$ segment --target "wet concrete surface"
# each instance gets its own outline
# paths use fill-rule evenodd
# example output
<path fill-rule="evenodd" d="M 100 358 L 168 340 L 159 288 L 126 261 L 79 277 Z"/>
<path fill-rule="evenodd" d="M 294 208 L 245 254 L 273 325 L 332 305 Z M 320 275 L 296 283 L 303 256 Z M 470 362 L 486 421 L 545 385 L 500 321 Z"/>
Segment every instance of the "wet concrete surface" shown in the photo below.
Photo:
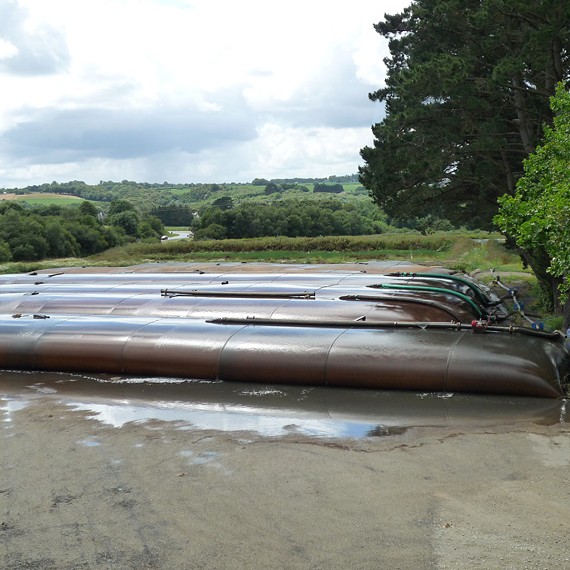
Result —
<path fill-rule="evenodd" d="M 47 373 L 0 373 L 0 567 L 38 569 L 240 568 L 475 569 L 569 569 L 570 438 L 564 400 L 431 394 L 193 382 L 188 381 Z"/>
<path fill-rule="evenodd" d="M 320 438 L 362 438 L 384 436 L 402 432 L 413 427 L 450 427 L 463 429 L 534 423 L 538 425 L 566 424 L 566 400 L 445 393 L 421 393 L 409 391 L 387 391 L 298 386 L 292 385 L 239 383 L 171 378 L 74 374 L 68 373 L 14 371 L 1 371 L 0 376 L 0 401 L 4 402 L 3 410 L 22 409 L 32 402 L 46 405 L 54 401 L 72 410 L 85 412 L 89 417 L 109 426 L 122 427 L 127 424 L 159 421 L 176 422 L 180 429 L 216 430 L 230 432 L 250 431 L 263 436 L 281 436 L 292 432 Z"/>

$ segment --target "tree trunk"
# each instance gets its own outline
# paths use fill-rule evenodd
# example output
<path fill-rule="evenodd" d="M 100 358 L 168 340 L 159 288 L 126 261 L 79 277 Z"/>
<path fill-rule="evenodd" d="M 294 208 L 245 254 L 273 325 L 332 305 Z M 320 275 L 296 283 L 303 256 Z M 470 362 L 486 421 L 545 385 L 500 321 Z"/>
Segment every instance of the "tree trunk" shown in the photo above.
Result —
<path fill-rule="evenodd" d="M 570 299 L 564 303 L 563 308 L 563 314 L 564 318 L 563 325 L 563 332 L 569 336 L 570 338 L 570 333 L 568 332 L 570 328 Z"/>
<path fill-rule="evenodd" d="M 516 73 L 512 79 L 514 100 L 517 117 L 517 123 L 524 150 L 526 154 L 530 154 L 534 152 L 533 138 L 531 132 L 530 123 L 526 106 L 524 94 L 524 86 L 522 76 L 520 73 Z"/>
<path fill-rule="evenodd" d="M 501 149 L 501 157 L 506 177 L 508 190 L 509 194 L 514 195 L 515 191 L 515 180 L 512 172 L 512 168 L 505 151 Z"/>

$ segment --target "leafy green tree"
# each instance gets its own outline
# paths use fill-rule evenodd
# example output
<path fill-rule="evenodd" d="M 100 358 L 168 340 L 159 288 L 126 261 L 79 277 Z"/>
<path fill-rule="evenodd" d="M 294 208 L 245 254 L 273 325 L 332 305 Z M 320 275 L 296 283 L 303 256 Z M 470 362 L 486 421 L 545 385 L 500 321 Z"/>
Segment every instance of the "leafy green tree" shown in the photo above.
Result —
<path fill-rule="evenodd" d="M 264 193 L 267 195 L 279 193 L 283 191 L 283 187 L 273 182 L 269 182 L 265 187 Z"/>
<path fill-rule="evenodd" d="M 205 227 L 200 229 L 195 232 L 194 237 L 197 240 L 222 239 L 227 238 L 227 230 L 225 226 L 216 223 L 212 223 Z"/>
<path fill-rule="evenodd" d="M 91 255 L 104 250 L 111 246 L 106 239 L 105 233 L 103 233 L 98 227 L 79 224 L 73 226 L 73 234 L 80 246 L 80 251 L 81 255 Z"/>
<path fill-rule="evenodd" d="M 561 84 L 550 102 L 555 115 L 552 127 L 545 127 L 544 142 L 524 161 L 524 176 L 518 180 L 515 196 L 505 195 L 500 200 L 500 210 L 495 220 L 506 235 L 514 239 L 522 254 L 554 301 L 555 307 L 563 312 L 565 331 L 570 325 L 570 139 L 570 95 Z"/>
<path fill-rule="evenodd" d="M 160 219 L 153 216 L 151 216 L 146 219 L 140 221 L 137 227 L 137 236 L 142 239 L 159 238 L 165 233 L 164 227 Z"/>
<path fill-rule="evenodd" d="M 215 200 L 212 204 L 213 206 L 218 208 L 222 210 L 228 210 L 233 208 L 234 207 L 234 203 L 233 199 L 229 196 L 224 196 Z"/>
<path fill-rule="evenodd" d="M 108 212 L 108 215 L 111 216 L 125 212 L 136 211 L 135 206 L 130 202 L 126 200 L 122 199 L 116 199 L 111 202 Z"/>
<path fill-rule="evenodd" d="M 303 235 L 305 225 L 303 220 L 301 216 L 297 213 L 290 213 L 287 218 L 287 235 L 291 237 L 298 237 Z"/>
<path fill-rule="evenodd" d="M 201 211 L 200 216 L 195 218 L 192 225 L 194 233 L 212 224 L 224 226 L 228 225 L 226 221 L 229 214 L 230 213 L 215 207 L 209 207 Z"/>
<path fill-rule="evenodd" d="M 79 209 L 82 215 L 92 216 L 93 217 L 97 217 L 98 213 L 97 207 L 91 202 L 87 200 L 85 200 L 80 203 Z"/>
<path fill-rule="evenodd" d="M 47 256 L 52 258 L 67 257 L 74 257 L 80 255 L 80 248 L 78 242 L 68 228 L 61 223 L 61 220 L 54 219 L 46 223 L 45 230 L 45 238 L 48 245 Z"/>
<path fill-rule="evenodd" d="M 2 240 L 0 240 L 0 262 L 6 262 L 11 260 L 12 256 L 9 244 Z"/>
<path fill-rule="evenodd" d="M 150 210 L 150 214 L 154 217 L 160 220 L 162 224 L 172 226 L 190 226 L 193 219 L 193 215 L 192 211 L 189 207 L 178 204 L 174 202 L 171 202 L 166 205 L 155 207 Z"/>
<path fill-rule="evenodd" d="M 146 223 L 148 223 L 158 237 L 162 236 L 165 232 L 164 224 L 160 218 L 156 216 L 151 216 L 146 217 Z"/>
<path fill-rule="evenodd" d="M 230 233 L 230 237 L 252 237 L 253 224 L 253 220 L 255 216 L 255 208 L 246 208 L 242 206 L 236 210 L 232 221 L 232 225 Z"/>
<path fill-rule="evenodd" d="M 40 259 L 33 244 L 29 242 L 23 243 L 15 243 L 11 246 L 12 254 L 12 259 L 15 261 L 35 261 Z"/>
<path fill-rule="evenodd" d="M 139 223 L 137 227 L 137 237 L 143 239 L 156 238 L 157 234 L 149 222 L 145 220 Z"/>
<path fill-rule="evenodd" d="M 361 182 L 391 218 L 412 218 L 429 214 L 471 227 L 490 227 L 497 208 L 497 198 L 507 192 L 514 192 L 516 181 L 522 173 L 522 162 L 541 139 L 543 124 L 552 121 L 548 99 L 554 92 L 556 83 L 570 79 L 570 3 L 556 0 L 414 0 L 400 14 L 388 15 L 375 26 L 378 33 L 389 40 L 390 56 L 385 61 L 387 65 L 386 86 L 370 95 L 371 99 L 385 104 L 386 118 L 373 126 L 374 144 L 360 150 L 365 165 L 359 169 Z"/>
<path fill-rule="evenodd" d="M 128 210 L 124 210 L 109 216 L 107 221 L 111 225 L 119 227 L 123 229 L 127 235 L 135 237 L 138 235 L 138 228 L 141 221 L 138 213 L 133 209 Z"/>
<path fill-rule="evenodd" d="M 371 208 L 368 200 L 362 200 L 358 207 L 353 203 L 345 203 L 337 198 L 328 197 L 319 200 L 311 199 L 300 200 L 288 199 L 267 203 L 251 202 L 243 203 L 230 210 L 223 211 L 214 207 L 205 208 L 195 220 L 192 227 L 196 239 L 218 239 L 216 235 L 231 238 L 245 238 L 282 235 L 287 236 L 352 235 L 380 233 L 386 229 L 385 215 L 378 208 Z M 225 227 L 225 233 L 219 229 Z"/>
<path fill-rule="evenodd" d="M 314 183 L 313 193 L 342 193 L 344 190 L 342 184 L 328 184 Z"/>
<path fill-rule="evenodd" d="M 13 212 L 24 213 L 24 207 L 19 203 L 15 201 L 2 201 L 0 204 L 0 214 L 5 214 L 9 212 Z"/>

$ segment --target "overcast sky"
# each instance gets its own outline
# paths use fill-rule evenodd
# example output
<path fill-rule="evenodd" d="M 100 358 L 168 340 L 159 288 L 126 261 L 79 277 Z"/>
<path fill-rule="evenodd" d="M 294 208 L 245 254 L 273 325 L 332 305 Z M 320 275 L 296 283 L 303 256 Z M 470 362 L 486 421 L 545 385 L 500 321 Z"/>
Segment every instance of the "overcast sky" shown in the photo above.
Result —
<path fill-rule="evenodd" d="M 54 181 L 133 180 L 143 182 L 247 182 L 255 178 L 320 177 L 355 173 L 361 161 L 358 150 L 372 141 L 371 125 L 382 118 L 382 105 L 368 101 L 368 94 L 383 85 L 387 44 L 372 28 L 387 13 L 399 13 L 410 0 L 289 0 L 282 2 L 263 0 L 0 0 L 0 187 L 9 188 Z"/>

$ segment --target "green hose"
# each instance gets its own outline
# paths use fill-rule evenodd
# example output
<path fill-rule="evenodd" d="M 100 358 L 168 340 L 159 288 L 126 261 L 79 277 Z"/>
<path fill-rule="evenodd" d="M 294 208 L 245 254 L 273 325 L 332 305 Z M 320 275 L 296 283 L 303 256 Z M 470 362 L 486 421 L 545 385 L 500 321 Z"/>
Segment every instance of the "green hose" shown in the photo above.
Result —
<path fill-rule="evenodd" d="M 477 317 L 482 318 L 488 316 L 469 296 L 454 290 L 438 287 L 415 285 L 384 284 L 380 283 L 372 286 L 374 288 L 397 290 L 405 290 L 442 293 L 454 296 L 466 302 L 470 306 Z"/>
<path fill-rule="evenodd" d="M 483 293 L 479 287 L 473 283 L 462 277 L 448 274 L 426 273 L 419 273 L 402 272 L 389 275 L 407 277 L 412 277 L 439 279 L 444 279 L 460 283 L 472 290 L 476 297 L 482 304 L 487 305 L 490 301 L 487 296 Z"/>

